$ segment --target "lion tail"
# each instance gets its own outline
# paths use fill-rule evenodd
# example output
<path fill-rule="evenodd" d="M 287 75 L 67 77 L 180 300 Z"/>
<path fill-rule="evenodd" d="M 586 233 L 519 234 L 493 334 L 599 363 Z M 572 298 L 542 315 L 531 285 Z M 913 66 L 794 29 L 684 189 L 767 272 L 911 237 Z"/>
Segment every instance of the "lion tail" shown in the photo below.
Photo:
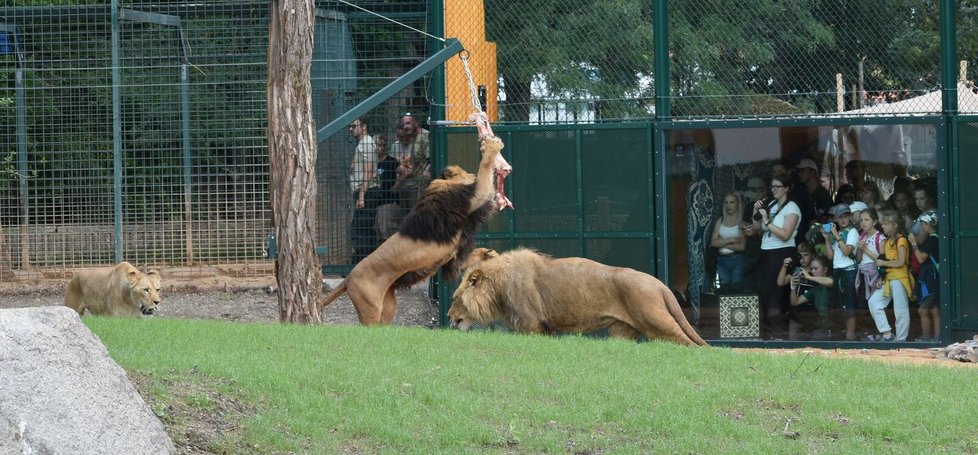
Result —
<path fill-rule="evenodd" d="M 708 346 L 708 344 L 706 343 L 689 323 L 678 302 L 674 294 L 668 288 L 664 288 L 662 294 L 668 310 L 673 317 L 690 340 L 694 343 L 701 346 Z"/>
<path fill-rule="evenodd" d="M 342 281 L 326 296 L 321 305 L 321 308 L 326 306 L 332 303 L 336 299 L 342 295 L 347 292 L 347 280 L 345 279 Z"/>

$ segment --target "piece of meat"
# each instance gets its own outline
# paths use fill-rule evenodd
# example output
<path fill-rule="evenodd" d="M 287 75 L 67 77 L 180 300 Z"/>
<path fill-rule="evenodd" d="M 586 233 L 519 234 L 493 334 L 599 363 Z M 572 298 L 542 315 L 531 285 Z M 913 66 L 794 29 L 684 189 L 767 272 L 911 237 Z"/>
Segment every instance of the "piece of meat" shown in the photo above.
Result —
<path fill-rule="evenodd" d="M 502 210 L 506 208 L 513 208 L 513 203 L 505 196 L 505 179 L 512 171 L 512 167 L 500 153 L 496 158 L 494 165 L 496 195 L 494 200 L 498 210 Z M 469 120 L 475 123 L 480 138 L 494 136 L 490 125 L 484 113 L 474 113 L 469 116 Z"/>

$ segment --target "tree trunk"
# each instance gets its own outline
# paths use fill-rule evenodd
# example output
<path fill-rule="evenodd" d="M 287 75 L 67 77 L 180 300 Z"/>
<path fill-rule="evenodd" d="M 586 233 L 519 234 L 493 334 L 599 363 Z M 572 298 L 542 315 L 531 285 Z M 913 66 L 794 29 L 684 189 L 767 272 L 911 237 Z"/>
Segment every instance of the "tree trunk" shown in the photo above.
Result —
<path fill-rule="evenodd" d="M 310 80 L 314 24 L 314 0 L 271 0 L 268 60 L 269 75 L 267 93 L 271 210 L 278 248 L 276 269 L 279 291 L 280 322 L 321 323 L 322 280 L 321 267 L 315 254 L 316 132 L 312 111 Z"/>

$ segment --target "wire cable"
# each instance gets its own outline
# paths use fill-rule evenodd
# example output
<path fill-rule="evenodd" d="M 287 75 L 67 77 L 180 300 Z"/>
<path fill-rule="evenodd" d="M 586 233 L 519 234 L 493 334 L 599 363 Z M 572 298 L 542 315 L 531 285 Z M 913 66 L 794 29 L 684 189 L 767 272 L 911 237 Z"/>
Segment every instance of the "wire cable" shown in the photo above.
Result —
<path fill-rule="evenodd" d="M 348 1 L 344 0 L 337 0 L 340 2 L 350 6 L 388 21 L 406 28 L 442 42 L 447 42 L 444 38 L 437 37 L 421 30 L 408 25 L 364 8 L 356 5 Z"/>

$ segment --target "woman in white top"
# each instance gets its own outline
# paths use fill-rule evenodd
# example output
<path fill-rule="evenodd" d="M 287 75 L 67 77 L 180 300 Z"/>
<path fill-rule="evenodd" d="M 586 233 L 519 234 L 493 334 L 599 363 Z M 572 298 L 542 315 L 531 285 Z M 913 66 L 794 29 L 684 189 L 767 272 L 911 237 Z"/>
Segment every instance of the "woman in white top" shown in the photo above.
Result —
<path fill-rule="evenodd" d="M 770 187 L 773 198 L 769 201 L 759 201 L 755 203 L 752 229 L 761 231 L 760 281 L 761 287 L 759 297 L 768 338 L 775 339 L 786 339 L 788 322 L 786 311 L 790 304 L 788 288 L 777 286 L 777 278 L 786 258 L 791 257 L 795 250 L 795 240 L 801 216 L 801 211 L 797 204 L 789 199 L 791 180 L 786 174 L 777 174 L 771 179 Z"/>
<path fill-rule="evenodd" d="M 741 198 L 736 192 L 729 192 L 724 195 L 722 215 L 716 219 L 714 226 L 710 246 L 718 249 L 717 263 L 716 267 L 720 285 L 724 287 L 742 282 L 744 263 L 743 253 L 746 245 L 745 237 L 741 223 L 742 219 Z"/>

